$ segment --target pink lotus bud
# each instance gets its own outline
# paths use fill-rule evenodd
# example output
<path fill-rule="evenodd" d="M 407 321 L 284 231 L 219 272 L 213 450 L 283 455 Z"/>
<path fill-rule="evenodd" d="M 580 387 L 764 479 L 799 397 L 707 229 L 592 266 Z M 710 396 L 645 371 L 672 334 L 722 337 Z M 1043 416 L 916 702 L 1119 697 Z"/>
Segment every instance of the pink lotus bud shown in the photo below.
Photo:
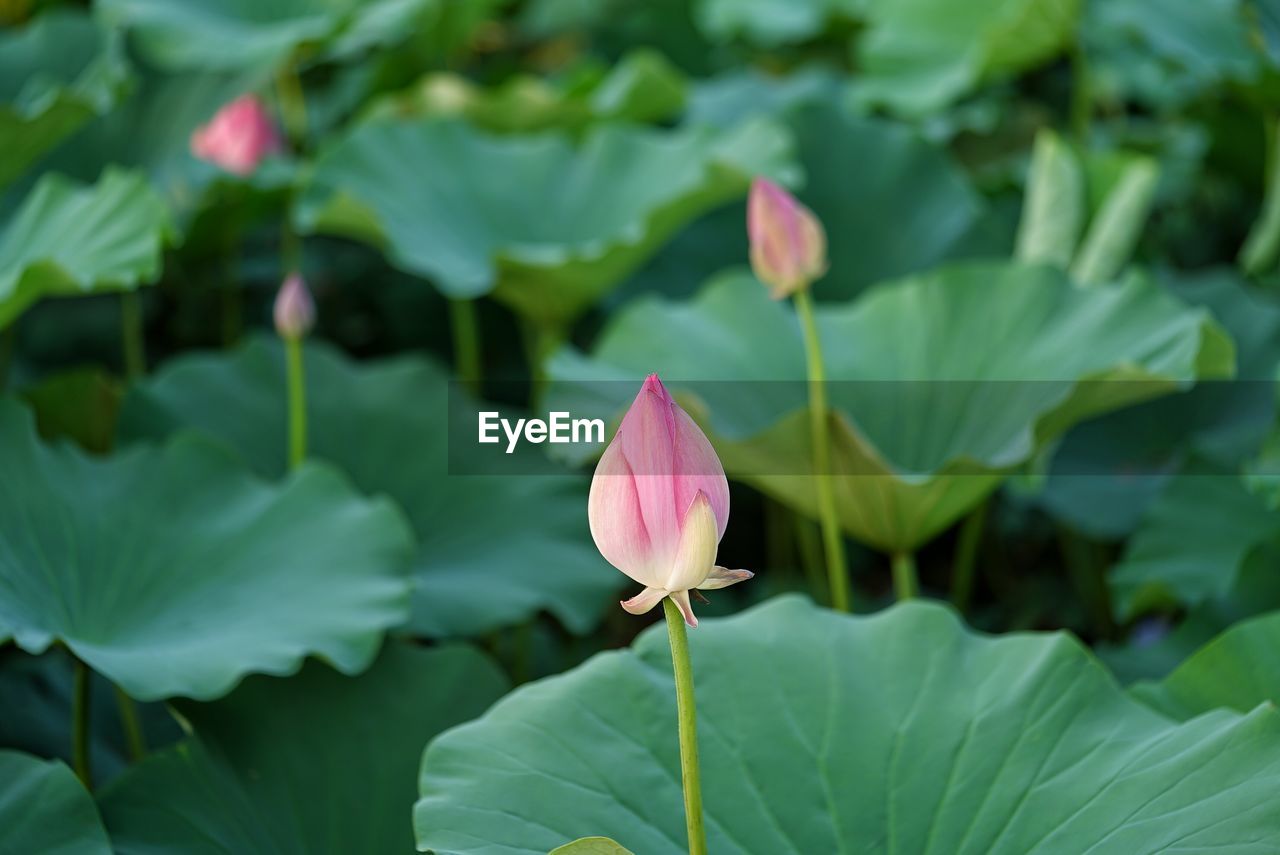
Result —
<path fill-rule="evenodd" d="M 698 625 L 689 601 L 689 590 L 720 588 L 752 577 L 754 573 L 715 566 L 717 549 L 729 517 L 729 491 L 723 468 L 706 436 L 670 396 L 658 377 L 650 374 L 598 464 L 591 485 L 588 512 L 592 536 L 600 552 L 609 563 L 646 588 L 621 606 L 632 614 L 644 614 L 669 595 L 678 606 L 690 627 Z"/>
<path fill-rule="evenodd" d="M 781 299 L 807 287 L 827 270 L 825 233 L 821 224 L 812 212 L 784 189 L 764 178 L 755 178 L 750 192 L 747 223 L 752 268 L 757 278 L 770 287 L 771 295 L 776 299 Z"/>
<path fill-rule="evenodd" d="M 312 328 L 315 318 L 315 308 L 312 298 L 304 280 L 298 273 L 294 272 L 287 276 L 278 293 L 274 305 L 274 322 L 278 334 L 284 339 L 296 339 L 304 337 Z"/>
<path fill-rule="evenodd" d="M 279 151 L 281 147 L 279 134 L 269 114 L 260 101 L 254 95 L 244 95 L 223 106 L 209 122 L 194 131 L 190 140 L 191 152 L 197 157 L 210 162 L 231 173 L 243 176 L 251 174 L 265 156 Z"/>

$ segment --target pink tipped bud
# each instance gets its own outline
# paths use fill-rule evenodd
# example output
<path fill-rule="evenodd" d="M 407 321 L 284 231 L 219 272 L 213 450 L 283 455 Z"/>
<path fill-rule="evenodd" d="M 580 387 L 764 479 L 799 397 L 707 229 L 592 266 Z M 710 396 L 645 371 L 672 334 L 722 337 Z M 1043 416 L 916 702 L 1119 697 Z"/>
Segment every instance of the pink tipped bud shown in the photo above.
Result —
<path fill-rule="evenodd" d="M 724 470 L 708 439 L 683 409 L 677 405 L 656 375 L 649 376 L 600 460 L 591 485 L 588 513 L 592 537 L 606 561 L 645 587 L 644 591 L 622 604 L 625 610 L 640 615 L 670 595 L 692 627 L 696 625 L 687 593 L 693 588 L 716 588 L 752 577 L 748 571 L 728 571 L 715 565 L 717 546 L 725 531 L 729 513 L 729 493 Z"/>
<path fill-rule="evenodd" d="M 223 106 L 208 123 L 195 130 L 190 138 L 190 147 L 193 155 L 214 164 L 231 173 L 243 176 L 251 174 L 265 157 L 280 150 L 280 137 L 274 123 L 262 103 L 254 95 L 244 95 Z"/>
<path fill-rule="evenodd" d="M 813 213 L 784 189 L 764 178 L 755 178 L 749 196 L 747 225 L 750 244 L 750 259 L 756 277 L 770 287 L 771 295 L 776 299 L 784 298 L 807 287 L 827 270 L 826 237 L 821 224 Z"/>
<path fill-rule="evenodd" d="M 298 339 L 306 336 L 314 324 L 315 316 L 315 308 L 312 298 L 303 278 L 297 273 L 289 273 L 277 294 L 273 309 L 275 327 L 281 337 L 287 339 Z"/>

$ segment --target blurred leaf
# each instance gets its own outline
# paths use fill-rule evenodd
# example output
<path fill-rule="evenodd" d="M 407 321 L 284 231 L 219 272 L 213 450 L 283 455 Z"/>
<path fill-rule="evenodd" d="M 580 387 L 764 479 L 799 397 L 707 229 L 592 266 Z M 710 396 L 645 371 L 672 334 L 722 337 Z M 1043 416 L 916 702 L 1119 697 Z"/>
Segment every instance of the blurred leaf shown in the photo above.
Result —
<path fill-rule="evenodd" d="M 0 31 L 0 148 L 5 154 L 0 160 L 0 188 L 17 178 L 44 154 L 93 117 L 107 112 L 114 104 L 128 76 L 118 33 L 99 28 L 88 15 L 68 10 L 55 10 L 43 15 L 18 30 Z"/>
<path fill-rule="evenodd" d="M 45 174 L 9 222 L 0 228 L 0 328 L 9 324 L 33 302 L 44 296 L 69 296 L 95 292 L 133 290 L 158 278 L 161 269 L 163 244 L 172 231 L 164 204 L 140 175 L 109 168 L 95 185 L 83 188 L 56 174 Z"/>
<path fill-rule="evenodd" d="M 1160 271 L 1158 282 L 1187 304 L 1206 307 L 1228 332 L 1236 346 L 1237 370 L 1233 380 L 1202 382 L 1190 390 L 1086 422 L 1069 432 L 1056 452 L 1039 501 L 1052 514 L 1093 537 L 1116 540 L 1132 532 L 1167 480 L 1191 456 L 1202 457 L 1224 467 L 1237 467 L 1255 457 L 1276 418 L 1275 372 L 1280 360 L 1280 303 L 1265 293 L 1250 289 L 1237 272 L 1225 267 L 1189 274 Z"/>
<path fill-rule="evenodd" d="M 823 611 L 795 597 L 781 597 L 736 618 L 704 622 L 691 644 L 699 688 L 700 751 L 709 849 L 718 853 L 831 852 L 894 849 L 922 853 L 934 845 L 956 853 L 1086 852 L 1121 855 L 1191 849 L 1263 854 L 1280 844 L 1280 808 L 1274 800 L 1274 771 L 1280 760 L 1280 717 L 1271 709 L 1243 715 L 1223 711 L 1175 724 L 1127 696 L 1081 644 L 1063 634 L 987 637 L 968 632 L 948 609 L 925 603 L 904 604 L 868 618 Z M 625 651 L 601 654 L 574 671 L 518 689 L 478 720 L 440 735 L 426 750 L 415 817 L 419 848 L 454 855 L 529 855 L 589 833 L 604 833 L 641 853 L 685 853 L 674 695 L 665 630 L 654 626 Z"/>
<path fill-rule="evenodd" d="M 884 105 L 899 113 L 919 117 L 945 106 L 989 80 L 1008 77 L 1053 59 L 1073 43 L 1083 0 L 975 0 L 960 5 L 949 0 L 867 0 L 867 29 L 856 45 L 857 62 L 863 73 L 856 86 L 858 101 L 873 105 Z"/>
<path fill-rule="evenodd" d="M 230 70 L 283 63 L 295 49 L 305 45 L 329 56 L 341 56 L 402 39 L 415 28 L 418 20 L 437 5 L 437 0 L 294 0 L 264 3 L 258 0 L 99 0 L 98 5 L 107 21 L 127 27 L 144 55 L 157 65 L 171 69 Z"/>
<path fill-rule="evenodd" d="M 1231 343 L 1204 310 L 1190 310 L 1144 280 L 1089 290 L 1077 288 L 1055 269 L 1006 263 L 966 263 L 876 287 L 851 304 L 821 307 L 818 317 L 833 410 L 833 455 L 837 499 L 844 529 L 863 541 L 889 551 L 913 550 L 955 521 L 1053 437 L 1085 418 L 1175 391 L 1197 377 L 1229 375 L 1234 366 Z M 658 365 L 670 387 L 691 397 L 690 406 L 711 436 L 730 476 L 749 483 L 806 514 L 814 515 L 802 344 L 795 317 L 749 276 L 728 276 L 712 281 L 690 305 L 641 300 L 612 319 L 589 361 L 565 351 L 548 366 L 557 381 L 628 379 L 628 383 L 566 384 L 562 394 L 572 397 L 602 390 L 597 400 L 555 399 L 556 409 L 613 416 L 626 404 L 625 390 Z"/>
<path fill-rule="evenodd" d="M 830 272 L 813 287 L 817 300 L 851 298 L 871 284 L 929 268 L 946 258 L 976 222 L 984 203 L 943 149 L 925 141 L 906 126 L 882 120 L 853 117 L 848 111 L 826 103 L 800 106 L 787 118 L 798 139 L 798 156 L 807 179 L 801 197 L 822 221 L 829 236 Z"/>
<path fill-rule="evenodd" d="M 347 673 L 362 670 L 373 657 L 383 630 L 404 620 L 408 596 L 402 563 L 409 549 L 409 532 L 388 503 L 361 500 L 333 470 L 317 465 L 305 467 L 281 486 L 268 486 L 248 476 L 230 455 L 192 437 L 98 462 L 67 446 L 41 446 L 28 413 L 12 402 L 0 403 L 0 637 L 11 638 L 23 649 L 36 654 L 61 641 L 78 657 L 140 701 L 175 696 L 217 698 L 249 672 L 288 673 L 309 653 L 321 654 Z"/>
<path fill-rule="evenodd" d="M 1036 136 L 1017 240 L 1016 259 L 1027 262 L 1041 262 L 1066 270 L 1074 254 L 1084 222 L 1084 185 L 1080 165 L 1071 147 L 1052 131 L 1042 129 Z"/>
<path fill-rule="evenodd" d="M 684 108 L 686 82 L 681 72 L 658 53 L 642 49 L 631 52 L 609 71 L 586 85 L 558 85 L 540 77 L 519 75 L 490 90 L 483 88 L 452 72 L 433 72 L 406 91 L 381 97 L 366 112 L 366 118 L 401 118 L 444 117 L 462 118 L 474 125 L 495 132 L 528 132 L 555 128 L 580 129 L 597 120 L 617 119 L 645 123 L 669 120 Z"/>
<path fill-rule="evenodd" d="M 1253 80 L 1263 68 L 1263 59 L 1250 34 L 1244 3 L 1239 0 L 1200 0 L 1191 4 L 1177 0 L 1089 0 L 1080 33 L 1088 59 L 1091 81 L 1100 99 L 1112 101 L 1134 100 L 1165 109 L 1177 107 L 1231 81 L 1246 82 Z"/>
<path fill-rule="evenodd" d="M 82 368 L 51 376 L 24 390 L 21 395 L 30 405 L 34 413 L 38 431 L 43 439 L 69 438 L 86 450 L 100 454 L 109 453 L 114 441 L 116 422 L 122 394 L 120 383 L 100 368 Z"/>
<path fill-rule="evenodd" d="M 1245 713 L 1265 704 L 1272 711 L 1280 699 L 1280 613 L 1272 613 L 1234 625 L 1195 653 L 1163 680 L 1139 683 L 1130 689 L 1133 696 L 1171 718 L 1184 721 L 1219 708 Z"/>
<path fill-rule="evenodd" d="M 1248 275 L 1257 276 L 1271 269 L 1280 255 L 1280 130 L 1280 126 L 1273 122 L 1270 126 L 1271 130 L 1272 144 L 1269 154 L 1269 174 L 1262 208 L 1241 249 L 1239 259 L 1242 268 Z"/>
<path fill-rule="evenodd" d="M 558 847 L 551 851 L 550 855 L 635 855 L 631 851 L 612 840 L 601 837 L 586 837 Z"/>
<path fill-rule="evenodd" d="M 17 751 L 0 750 L 0 850 L 17 855 L 111 855 L 112 849 L 93 800 L 72 771 L 59 761 L 43 761 Z"/>
<path fill-rule="evenodd" d="M 190 154 L 190 137 L 196 128 L 209 121 L 222 106 L 242 95 L 259 90 L 268 77 L 270 69 L 256 68 L 230 72 L 193 71 L 169 74 L 154 72 L 141 73 L 131 95 L 109 114 L 93 122 L 54 153 L 48 164 L 51 169 L 90 181 L 105 167 L 116 164 L 144 173 L 166 201 L 175 219 L 184 231 L 204 199 L 207 188 L 220 180 L 232 183 L 243 181 Z M 234 224 L 235 212 L 228 205 L 218 212 L 224 226 Z M 271 158 L 259 172 L 268 170 L 278 159 Z M 246 180 L 262 183 L 261 174 Z"/>
<path fill-rule="evenodd" d="M 406 512 L 418 535 L 410 632 L 431 636 L 475 636 L 529 619 L 545 609 L 579 635 L 595 627 L 606 609 L 617 608 L 614 595 L 626 580 L 607 566 L 593 548 L 587 526 L 585 479 L 568 473 L 539 475 L 520 468 L 521 456 L 511 456 L 507 475 L 471 474 L 453 437 L 475 438 L 474 404 L 450 395 L 448 374 L 432 364 L 411 357 L 359 366 L 320 345 L 307 348 L 309 453 L 342 467 L 365 492 L 390 495 Z M 193 356 L 176 361 L 142 384 L 125 406 L 122 429 L 125 435 L 158 435 L 181 426 L 196 427 L 231 445 L 262 475 L 279 478 L 285 467 L 284 356 L 278 343 L 256 339 L 228 356 Z M 449 434 L 450 419 L 462 425 Z"/>
<path fill-rule="evenodd" d="M 544 327 L 558 327 L 601 297 L 654 252 L 677 229 L 714 206 L 745 194 L 752 175 L 786 173 L 789 141 L 781 130 L 767 123 L 750 123 L 727 133 L 701 129 L 664 132 L 611 124 L 593 128 L 578 147 L 557 133 L 501 138 L 484 135 L 454 121 L 423 120 L 402 122 L 378 121 L 363 124 L 320 156 L 296 216 L 303 230 L 353 236 L 383 248 L 394 265 L 432 280 L 448 296 L 462 298 L 490 293 Z"/>
<path fill-rule="evenodd" d="M 102 795 L 102 808 L 117 854 L 193 851 L 245 854 L 293 852 L 373 855 L 412 852 L 413 842 L 409 818 L 421 747 L 435 734 L 478 715 L 506 691 L 506 680 L 489 660 L 466 646 L 426 649 L 391 642 L 367 672 L 355 678 L 344 677 L 323 664 L 311 660 L 292 678 L 250 677 L 229 696 L 211 704 L 182 703 L 179 710 L 192 726 L 195 736 L 133 768 Z"/>
<path fill-rule="evenodd" d="M 1159 168 L 1155 160 L 1135 156 L 1124 168 L 1094 214 L 1071 267 L 1072 277 L 1085 285 L 1113 280 L 1121 273 L 1136 247 L 1150 210 L 1159 177 Z"/>
<path fill-rule="evenodd" d="M 754 117 L 778 117 L 795 108 L 815 102 L 833 102 L 841 99 L 843 78 L 836 70 L 812 64 L 784 75 L 771 75 L 754 68 L 738 69 L 710 78 L 694 81 L 691 87 L 687 118 L 690 123 L 704 123 L 727 128 Z"/>
<path fill-rule="evenodd" d="M 1111 571 L 1111 585 L 1118 614 L 1126 618 L 1157 607 L 1175 604 L 1192 604 L 1227 594 L 1236 584 L 1240 567 L 1251 551 L 1280 535 L 1280 520 L 1261 498 L 1250 492 L 1237 474 L 1227 474 L 1204 467 L 1194 467 L 1174 478 L 1153 504 L 1127 547 L 1122 562 Z"/>
<path fill-rule="evenodd" d="M 768 48 L 805 41 L 821 35 L 833 18 L 851 19 L 864 12 L 869 0 L 696 0 L 695 13 L 699 28 L 710 38 L 721 42 L 741 38 L 755 45 Z"/>

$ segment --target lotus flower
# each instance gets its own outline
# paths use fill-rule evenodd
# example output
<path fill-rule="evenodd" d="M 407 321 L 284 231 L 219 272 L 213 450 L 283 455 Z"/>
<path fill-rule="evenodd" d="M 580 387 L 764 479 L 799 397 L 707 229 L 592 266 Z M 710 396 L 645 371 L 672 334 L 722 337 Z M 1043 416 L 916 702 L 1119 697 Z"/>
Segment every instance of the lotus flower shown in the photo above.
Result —
<path fill-rule="evenodd" d="M 752 268 L 757 278 L 770 287 L 771 295 L 776 299 L 781 299 L 807 287 L 827 270 L 825 231 L 814 214 L 784 189 L 764 178 L 756 178 L 750 191 L 747 223 Z"/>
<path fill-rule="evenodd" d="M 315 318 L 315 306 L 309 291 L 301 275 L 295 272 L 287 276 L 278 293 L 273 308 L 274 324 L 279 335 L 286 339 L 299 339 L 305 336 L 313 326 Z"/>
<path fill-rule="evenodd" d="M 708 439 L 671 397 L 657 376 L 650 374 L 598 464 L 591 485 L 588 510 L 591 532 L 597 548 L 610 564 L 645 587 L 643 591 L 620 605 L 631 614 L 645 614 L 667 596 L 678 606 L 688 626 L 698 626 L 690 602 L 690 590 L 721 588 L 753 577 L 747 570 L 731 570 L 715 565 L 718 544 L 725 531 L 729 513 L 729 493 L 724 471 Z"/>
<path fill-rule="evenodd" d="M 234 174 L 244 176 L 251 174 L 265 157 L 280 150 L 280 137 L 274 123 L 262 103 L 254 95 L 244 95 L 223 106 L 208 123 L 198 128 L 191 136 L 190 147 L 194 155 Z"/>

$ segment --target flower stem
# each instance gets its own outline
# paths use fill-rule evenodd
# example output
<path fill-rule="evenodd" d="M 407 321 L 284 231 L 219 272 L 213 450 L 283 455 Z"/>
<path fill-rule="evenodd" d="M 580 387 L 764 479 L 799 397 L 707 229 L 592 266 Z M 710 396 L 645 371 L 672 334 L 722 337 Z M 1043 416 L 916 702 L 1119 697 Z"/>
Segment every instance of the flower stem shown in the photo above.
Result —
<path fill-rule="evenodd" d="M 129 380 L 136 380 L 145 373 L 145 348 L 143 336 L 143 323 L 140 299 L 136 291 L 126 291 L 121 293 L 121 329 L 124 367 Z"/>
<path fill-rule="evenodd" d="M 663 600 L 671 650 L 676 691 L 678 716 L 678 728 L 689 855 L 706 855 L 707 850 L 703 820 L 696 728 L 696 715 L 692 668 L 686 628 L 682 615 L 673 601 L 668 597 Z"/>
<path fill-rule="evenodd" d="M 72 693 L 72 763 L 75 773 L 87 789 L 92 791 L 92 784 L 89 745 L 90 720 L 90 673 L 88 668 L 79 658 L 74 658 Z"/>
<path fill-rule="evenodd" d="M 952 600 L 955 607 L 962 613 L 967 610 L 971 599 L 975 578 L 975 571 L 978 548 L 981 542 L 987 514 L 988 502 L 984 501 L 968 515 L 962 525 L 957 542 L 953 567 Z"/>
<path fill-rule="evenodd" d="M 450 299 L 449 303 L 456 369 L 460 378 L 473 393 L 479 394 L 482 386 L 482 359 L 479 326 L 475 301 L 467 299 Z"/>
<path fill-rule="evenodd" d="M 119 687 L 115 686 L 115 696 L 128 749 L 130 758 L 134 762 L 138 762 L 146 756 L 146 745 L 136 705 L 132 698 Z"/>
<path fill-rule="evenodd" d="M 296 56 L 290 58 L 277 74 L 276 83 L 280 109 L 286 131 L 296 150 L 301 150 L 304 146 L 307 133 L 308 118 L 305 97 L 297 67 Z"/>
<path fill-rule="evenodd" d="M 819 517 L 822 532 L 832 607 L 845 613 L 851 611 L 851 596 L 847 573 L 842 534 L 839 525 L 830 470 L 830 440 L 824 369 L 818 332 L 814 318 L 811 298 L 805 289 L 795 292 L 794 301 L 803 330 L 809 383 L 811 438 Z"/>
<path fill-rule="evenodd" d="M 913 554 L 907 551 L 894 553 L 892 560 L 892 572 L 896 597 L 900 602 L 918 597 L 918 587 L 917 571 Z"/>
<path fill-rule="evenodd" d="M 306 458 L 307 435 L 305 391 L 305 375 L 303 365 L 302 340 L 298 337 L 285 337 L 285 341 L 287 369 L 289 464 L 291 469 L 297 468 Z"/>

